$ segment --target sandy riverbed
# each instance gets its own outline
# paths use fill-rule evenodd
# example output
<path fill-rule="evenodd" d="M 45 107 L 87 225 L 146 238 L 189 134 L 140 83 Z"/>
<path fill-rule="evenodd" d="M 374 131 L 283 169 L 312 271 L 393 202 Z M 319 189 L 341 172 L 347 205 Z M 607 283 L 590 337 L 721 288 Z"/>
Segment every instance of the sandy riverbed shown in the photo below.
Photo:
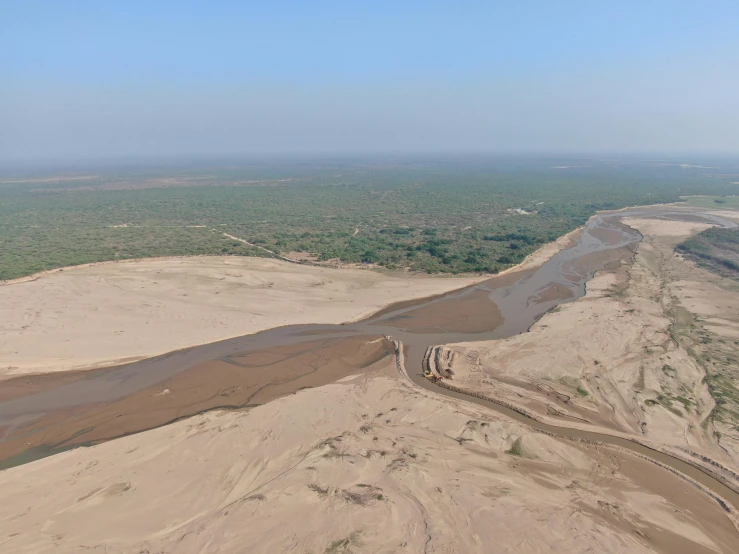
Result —
<path fill-rule="evenodd" d="M 320 268 L 258 258 L 214 257 L 189 258 L 104 264 L 45 275 L 36 280 L 0 287 L 0 379 L 16 375 L 98 367 L 152 356 L 182 348 L 289 324 L 310 323 L 341 323 L 368 315 L 393 302 L 433 295 L 469 285 L 480 278 L 434 278 L 419 276 L 394 276 L 363 270 Z"/>
<path fill-rule="evenodd" d="M 438 397 L 416 388 L 396 373 L 394 357 L 384 359 L 361 375 L 285 397 L 246 412 L 214 412 L 87 449 L 79 449 L 0 473 L 0 549 L 16 552 L 77 552 L 84 550 L 114 552 L 414 552 L 654 552 L 677 553 L 730 552 L 739 535 L 718 504 L 672 474 L 628 454 L 546 437 L 471 404 Z"/>
<path fill-rule="evenodd" d="M 393 357 L 386 356 L 372 366 L 334 383 L 296 392 L 247 411 L 209 413 L 90 448 L 79 449 L 0 472 L 0 548 L 15 552 L 76 552 L 83 550 L 114 552 L 478 552 L 657 552 L 672 553 L 733 552 L 739 538 L 736 528 L 717 503 L 680 478 L 629 453 L 548 437 L 488 410 L 419 389 L 397 374 Z M 665 313 L 646 301 L 662 304 L 655 292 L 665 288 L 653 273 L 660 254 L 658 235 L 676 241 L 687 232 L 664 222 L 661 233 L 639 227 L 649 238 L 630 271 L 605 272 L 589 284 L 589 295 L 544 317 L 530 333 L 484 346 L 505 345 L 525 337 L 535 338 L 518 352 L 540 372 L 567 371 L 590 394 L 578 399 L 575 381 L 551 381 L 576 399 L 572 414 L 546 414 L 561 424 L 589 414 L 602 427 L 638 432 L 628 395 L 635 380 L 650 388 L 656 366 L 650 361 L 644 372 L 631 367 L 646 349 L 659 344 L 677 365 L 676 383 L 699 396 L 698 371 L 665 345 Z M 716 445 L 690 427 L 698 413 L 677 424 L 656 409 L 648 428 L 667 434 L 691 432 L 689 445 L 712 450 Z M 522 382 L 497 384 L 530 394 L 523 381 L 536 373 L 529 369 L 511 375 Z M 553 401 L 534 386 L 529 408 Z M 551 318 L 563 316 L 561 333 L 536 335 L 553 327 Z M 614 411 L 603 410 L 602 400 L 623 399 Z M 453 346 L 460 360 L 469 354 L 469 344 Z M 164 409 L 173 393 L 155 392 Z M 455 366 L 457 383 L 465 383 L 465 367 Z M 550 357 L 562 355 L 567 364 L 549 364 Z M 542 259 L 559 248 L 555 245 L 537 255 Z M 585 341 L 584 331 L 603 334 Z M 138 298 L 135 287 L 126 289 L 131 298 Z M 618 306 L 630 298 L 634 306 Z"/>

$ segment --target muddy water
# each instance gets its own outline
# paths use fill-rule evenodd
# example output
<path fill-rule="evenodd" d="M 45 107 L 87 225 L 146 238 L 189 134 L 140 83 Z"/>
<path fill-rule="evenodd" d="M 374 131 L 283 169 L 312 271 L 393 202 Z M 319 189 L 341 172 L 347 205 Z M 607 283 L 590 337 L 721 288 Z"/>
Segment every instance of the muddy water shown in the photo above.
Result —
<path fill-rule="evenodd" d="M 592 219 L 574 244 L 560 252 L 536 269 L 506 274 L 457 291 L 427 299 L 396 304 L 361 322 L 343 325 L 309 325 L 289 326 L 182 350 L 119 367 L 62 376 L 56 384 L 53 376 L 18 378 L 0 402 L 0 461 L 0 470 L 80 444 L 89 444 L 162 425 L 209 409 L 253 405 L 310 386 L 317 386 L 337 379 L 337 360 L 350 370 L 357 370 L 378 357 L 378 350 L 366 347 L 380 336 L 391 335 L 406 345 L 406 366 L 413 380 L 437 393 L 453 396 L 457 393 L 430 385 L 422 376 L 422 356 L 429 346 L 447 343 L 505 338 L 527 330 L 536 320 L 555 305 L 581 297 L 592 274 L 632 256 L 641 235 L 620 222 L 621 217 L 634 216 L 701 221 L 728 227 L 735 226 L 734 222 L 713 216 L 660 209 L 636 209 L 614 214 L 602 214 Z M 647 455 L 696 478 L 739 508 L 739 496 L 711 477 L 680 461 L 628 441 L 588 432 L 582 437 L 607 442 Z M 546 431 L 562 435 L 576 435 L 582 433 L 538 423 L 488 401 L 487 406 Z M 352 352 L 366 351 L 366 356 L 350 357 Z M 305 377 L 307 364 L 310 368 L 310 379 Z"/>

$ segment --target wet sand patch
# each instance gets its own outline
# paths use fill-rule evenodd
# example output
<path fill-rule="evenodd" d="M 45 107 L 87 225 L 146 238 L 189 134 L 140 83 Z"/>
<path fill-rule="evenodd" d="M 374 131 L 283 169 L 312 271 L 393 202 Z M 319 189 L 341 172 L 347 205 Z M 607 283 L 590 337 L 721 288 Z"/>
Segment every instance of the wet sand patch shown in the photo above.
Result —
<path fill-rule="evenodd" d="M 473 289 L 482 288 L 486 290 L 493 290 L 512 285 L 533 271 L 529 270 L 522 270 L 520 271 L 513 271 L 499 275 L 494 276 L 486 280 L 449 292 L 443 293 L 429 297 L 398 302 L 390 305 L 380 310 L 371 316 L 367 321 L 374 321 L 380 319 L 389 314 L 404 311 L 412 311 L 408 309 L 416 307 L 423 307 L 431 303 L 440 301 L 449 302 L 458 297 Z"/>
<path fill-rule="evenodd" d="M 582 256 L 572 262 L 572 268 L 581 275 L 586 275 L 592 272 L 594 268 L 602 269 L 606 270 L 615 269 L 620 265 L 622 261 L 630 258 L 636 253 L 636 245 L 633 244 L 619 248 L 593 252 Z"/>
<path fill-rule="evenodd" d="M 604 244 L 611 245 L 618 244 L 622 236 L 620 231 L 612 228 L 595 227 L 588 231 L 590 235 L 596 238 Z"/>
<path fill-rule="evenodd" d="M 87 370 L 52 373 L 23 375 L 2 381 L 0 387 L 0 402 L 2 402 L 34 394 L 42 391 L 49 390 L 75 382 L 90 376 L 91 372 Z"/>
<path fill-rule="evenodd" d="M 490 294 L 488 290 L 477 289 L 461 296 L 452 298 L 447 298 L 439 302 L 431 303 L 385 320 L 387 325 L 418 334 L 429 333 L 479 333 L 492 330 L 499 326 L 503 321 L 503 317 L 497 306 L 490 298 Z"/>
<path fill-rule="evenodd" d="M 541 303 L 550 302 L 558 300 L 562 300 L 574 297 L 574 293 L 567 287 L 561 284 L 555 283 L 537 293 L 535 296 L 529 297 L 528 302 Z"/>

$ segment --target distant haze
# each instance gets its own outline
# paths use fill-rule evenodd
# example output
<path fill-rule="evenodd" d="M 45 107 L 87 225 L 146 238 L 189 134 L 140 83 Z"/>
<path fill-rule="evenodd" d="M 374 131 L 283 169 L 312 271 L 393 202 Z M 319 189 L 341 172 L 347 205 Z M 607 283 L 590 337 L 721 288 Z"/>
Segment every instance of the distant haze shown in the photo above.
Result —
<path fill-rule="evenodd" d="M 241 6 L 255 3 L 133 2 L 3 2 L 0 11 L 0 162 L 138 156 L 234 155 L 272 153 L 622 151 L 739 153 L 739 5 L 735 2 L 516 2 L 402 2 L 374 2 L 361 9 L 342 2 L 264 2 L 262 6 Z"/>

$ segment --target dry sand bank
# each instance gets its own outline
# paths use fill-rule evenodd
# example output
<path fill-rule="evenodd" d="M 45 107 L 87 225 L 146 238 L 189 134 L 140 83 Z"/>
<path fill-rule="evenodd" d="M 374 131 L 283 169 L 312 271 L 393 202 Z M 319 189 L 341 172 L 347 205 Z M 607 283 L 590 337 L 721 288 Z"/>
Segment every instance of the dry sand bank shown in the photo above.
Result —
<path fill-rule="evenodd" d="M 0 287 L 0 379 L 16 375 L 98 367 L 149 357 L 182 348 L 289 324 L 310 323 L 339 323 L 368 315 L 393 302 L 432 295 L 469 285 L 481 278 L 438 278 L 391 276 L 363 270 L 337 270 L 299 265 L 261 258 L 211 257 L 190 258 L 106 264 L 51 273 L 32 281 Z"/>
<path fill-rule="evenodd" d="M 675 340 L 676 310 L 685 306 L 697 311 L 699 303 L 704 318 L 721 326 L 724 333 L 739 332 L 739 294 L 708 285 L 712 277 L 674 254 L 674 246 L 688 236 L 706 228 L 705 224 L 631 218 L 624 221 L 645 235 L 633 263 L 617 270 L 602 272 L 589 282 L 586 296 L 573 303 L 563 305 L 546 315 L 527 333 L 504 340 L 448 345 L 441 350 L 442 367 L 452 367 L 454 384 L 522 407 L 548 423 L 627 434 L 673 448 L 705 455 L 734 471 L 739 471 L 739 443 L 732 432 L 719 443 L 717 430 L 711 417 L 715 402 L 705 382 L 705 369 L 698 361 L 689 345 Z M 700 286 L 709 288 L 698 302 L 696 289 Z M 733 312 L 734 325 L 725 324 Z"/>
<path fill-rule="evenodd" d="M 633 456 L 604 448 L 553 439 L 470 404 L 437 397 L 396 376 L 394 358 L 384 358 L 365 373 L 319 388 L 306 390 L 245 412 L 213 412 L 95 447 L 72 451 L 0 473 L 0 549 L 11 552 L 264 552 L 598 552 L 731 553 L 739 540 L 738 532 L 718 504 L 681 479 Z"/>

